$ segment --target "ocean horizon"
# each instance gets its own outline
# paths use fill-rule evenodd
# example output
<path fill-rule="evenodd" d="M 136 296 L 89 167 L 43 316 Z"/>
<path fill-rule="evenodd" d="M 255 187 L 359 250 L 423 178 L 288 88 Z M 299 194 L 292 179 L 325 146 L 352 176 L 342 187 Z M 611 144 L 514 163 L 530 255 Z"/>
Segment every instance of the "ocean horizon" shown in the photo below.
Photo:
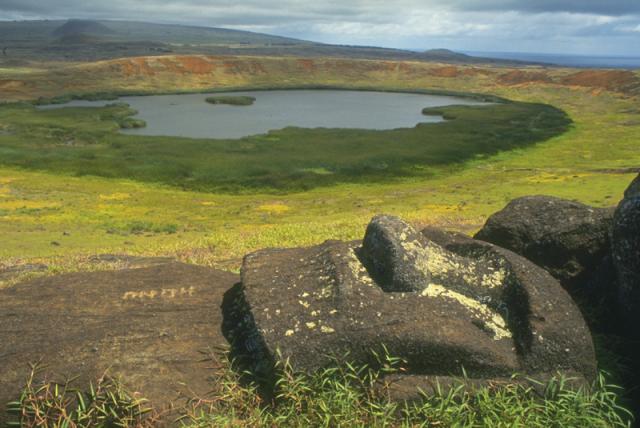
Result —
<path fill-rule="evenodd" d="M 531 53 L 507 52 L 462 51 L 468 55 L 500 59 L 510 59 L 522 61 L 546 63 L 548 64 L 562 66 L 588 68 L 609 68 L 636 69 L 640 68 L 640 56 L 636 57 L 624 56 L 592 56 L 586 55 L 564 54 Z"/>

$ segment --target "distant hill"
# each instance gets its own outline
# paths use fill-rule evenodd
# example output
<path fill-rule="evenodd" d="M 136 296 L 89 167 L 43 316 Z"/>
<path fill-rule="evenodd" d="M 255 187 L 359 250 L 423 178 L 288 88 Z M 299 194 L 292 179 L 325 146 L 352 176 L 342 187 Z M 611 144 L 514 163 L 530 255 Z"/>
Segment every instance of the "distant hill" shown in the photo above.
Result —
<path fill-rule="evenodd" d="M 440 59 L 444 61 L 457 61 L 461 62 L 474 61 L 479 57 L 474 57 L 462 53 L 458 53 L 447 49 L 432 49 L 423 52 L 422 55 L 429 58 L 434 59 Z"/>
<path fill-rule="evenodd" d="M 109 40 L 115 42 L 137 42 L 144 41 L 183 45 L 187 44 L 202 45 L 218 44 L 223 45 L 239 44 L 252 45 L 314 44 L 313 42 L 259 33 L 218 28 L 138 22 L 131 21 L 91 20 L 78 20 L 74 19 L 69 21 L 57 20 L 23 21 L 0 21 L 0 42 L 18 42 L 22 41 L 37 42 L 52 42 L 60 37 L 71 34 L 87 34 L 105 36 L 109 36 Z"/>
<path fill-rule="evenodd" d="M 66 37 L 72 35 L 82 34 L 89 35 L 105 35 L 116 34 L 113 30 L 101 23 L 96 21 L 86 20 L 70 20 L 54 30 L 52 34 L 57 37 Z"/>
<path fill-rule="evenodd" d="M 127 57 L 176 54 L 191 55 L 241 55 L 264 56 L 325 57 L 368 59 L 427 61 L 465 64 L 522 65 L 526 63 L 520 61 L 474 57 L 442 49 L 438 49 L 421 52 L 365 46 L 332 45 L 266 34 L 219 28 L 124 21 L 96 20 L 43 20 L 39 21 L 0 21 L 0 49 L 6 53 L 0 57 L 0 64 L 18 64 L 33 61 L 95 61 Z"/>

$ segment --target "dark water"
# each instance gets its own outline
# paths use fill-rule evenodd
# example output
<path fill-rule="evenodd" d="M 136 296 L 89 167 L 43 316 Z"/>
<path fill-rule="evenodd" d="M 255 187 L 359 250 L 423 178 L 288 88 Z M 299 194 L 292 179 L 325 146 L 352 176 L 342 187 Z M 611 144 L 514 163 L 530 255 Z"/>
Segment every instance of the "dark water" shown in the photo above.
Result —
<path fill-rule="evenodd" d="M 502 52 L 464 52 L 470 55 L 501 59 L 508 59 L 532 62 L 538 62 L 568 67 L 587 68 L 609 68 L 636 69 L 640 68 L 640 56 L 636 57 L 624 56 L 597 56 L 558 54 L 530 53 Z"/>
<path fill-rule="evenodd" d="M 213 94 L 193 94 L 122 97 L 119 101 L 126 102 L 140 113 L 135 117 L 147 121 L 147 127 L 121 131 L 128 134 L 178 136 L 198 138 L 238 138 L 262 133 L 291 126 L 309 128 L 323 127 L 332 128 L 358 128 L 379 130 L 412 127 L 421 122 L 438 122 L 442 120 L 439 116 L 426 116 L 421 113 L 423 108 L 456 104 L 475 105 L 484 103 L 471 100 L 453 97 L 414 94 L 332 90 L 275 90 L 231 93 L 227 95 L 244 95 L 256 97 L 255 103 L 250 106 L 213 105 L 205 102 L 205 98 Z M 100 106 L 109 102 L 74 101 L 68 104 L 45 107 L 50 108 L 70 106 Z"/>

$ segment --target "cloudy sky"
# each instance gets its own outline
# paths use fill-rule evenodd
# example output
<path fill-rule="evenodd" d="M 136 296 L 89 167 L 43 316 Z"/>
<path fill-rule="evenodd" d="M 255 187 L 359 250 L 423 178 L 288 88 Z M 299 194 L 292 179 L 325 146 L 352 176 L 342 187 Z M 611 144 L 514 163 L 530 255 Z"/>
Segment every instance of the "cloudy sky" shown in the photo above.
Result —
<path fill-rule="evenodd" d="M 446 48 L 462 51 L 487 51 L 561 53 L 640 56 L 640 0 L 342 0 L 124 0 L 0 0 L 0 20 L 68 18 L 121 19 L 214 26 L 263 32 L 330 43 L 371 45 L 415 49 Z"/>

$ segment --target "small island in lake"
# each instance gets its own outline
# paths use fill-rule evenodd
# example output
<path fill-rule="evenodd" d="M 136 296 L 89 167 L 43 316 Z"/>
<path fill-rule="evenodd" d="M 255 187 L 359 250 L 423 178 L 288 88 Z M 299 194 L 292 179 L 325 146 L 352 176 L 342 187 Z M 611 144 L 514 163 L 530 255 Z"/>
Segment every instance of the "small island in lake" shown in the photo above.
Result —
<path fill-rule="evenodd" d="M 246 106 L 251 105 L 255 102 L 256 98 L 249 96 L 212 96 L 206 98 L 206 102 L 212 104 L 221 104 L 241 106 Z"/>

